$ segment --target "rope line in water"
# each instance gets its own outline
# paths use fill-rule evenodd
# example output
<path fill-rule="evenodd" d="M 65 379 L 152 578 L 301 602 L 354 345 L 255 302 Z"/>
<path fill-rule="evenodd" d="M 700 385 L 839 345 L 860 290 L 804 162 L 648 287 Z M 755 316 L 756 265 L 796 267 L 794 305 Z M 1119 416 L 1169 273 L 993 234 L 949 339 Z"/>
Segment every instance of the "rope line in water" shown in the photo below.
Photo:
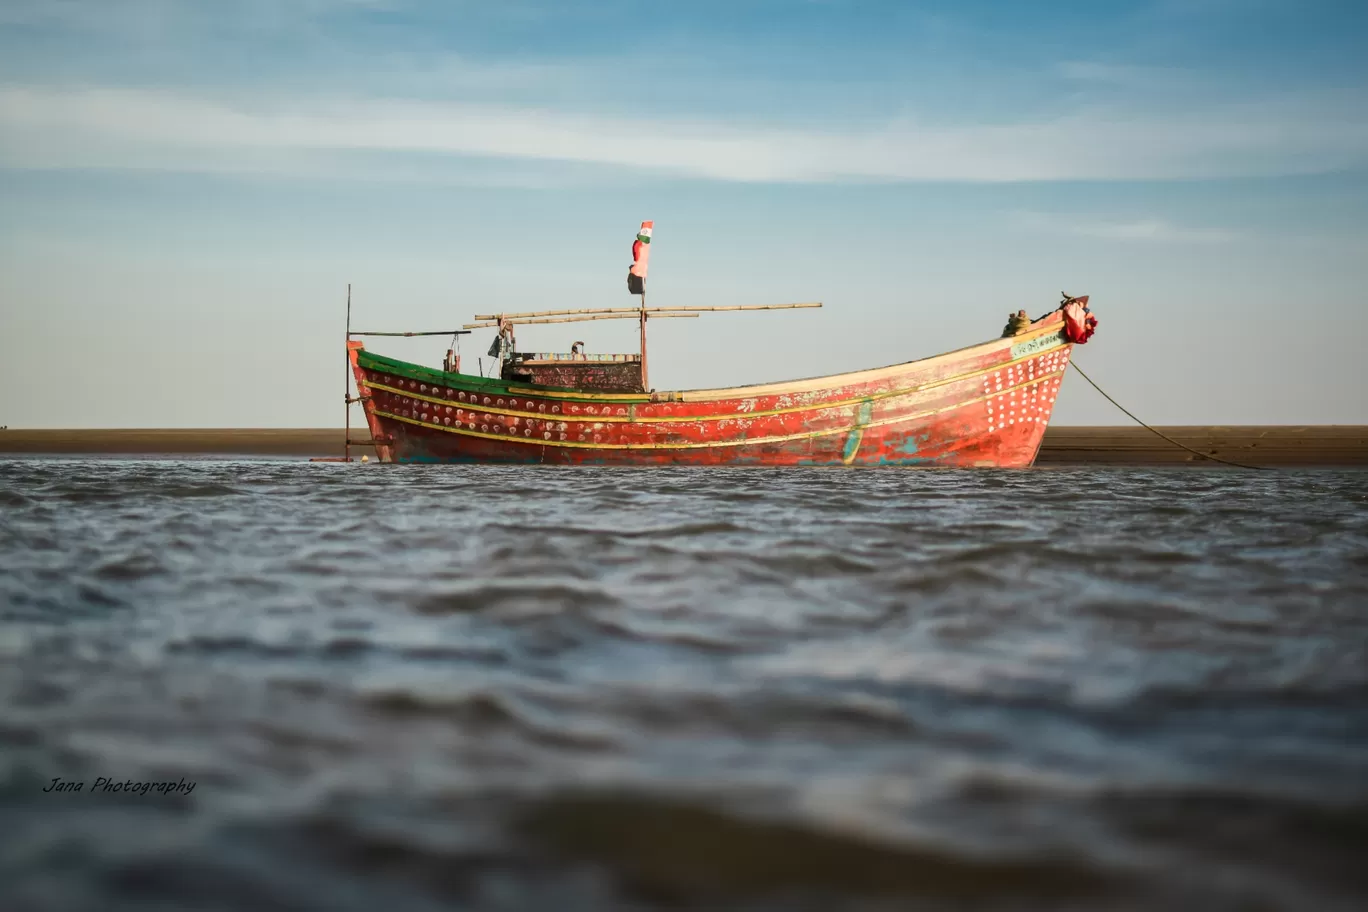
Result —
<path fill-rule="evenodd" d="M 1079 366 L 1074 360 L 1072 366 L 1076 372 L 1113 405 L 1141 426 L 1167 441 L 1202 458 L 1235 467 L 1254 470 L 1266 470 L 1270 467 L 1249 465 L 1235 462 L 1201 452 L 1177 441 L 1144 422 L 1118 403 L 1090 378 Z"/>

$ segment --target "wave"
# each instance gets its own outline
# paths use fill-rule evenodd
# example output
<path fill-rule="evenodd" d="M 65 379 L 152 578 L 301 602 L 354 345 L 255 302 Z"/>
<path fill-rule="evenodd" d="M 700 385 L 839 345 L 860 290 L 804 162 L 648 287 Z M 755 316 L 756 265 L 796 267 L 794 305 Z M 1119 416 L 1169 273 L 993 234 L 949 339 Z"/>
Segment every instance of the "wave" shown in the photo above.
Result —
<path fill-rule="evenodd" d="M 383 689 L 359 695 L 355 700 L 369 711 L 387 718 L 417 718 L 439 721 L 455 727 L 466 737 L 483 737 L 504 733 L 520 737 L 531 743 L 546 747 L 575 750 L 605 750 L 618 746 L 616 740 L 604 732 L 574 727 L 549 717 L 533 720 L 531 710 L 506 695 L 485 691 L 460 693 L 409 689 Z"/>
<path fill-rule="evenodd" d="M 575 585 L 569 582 L 510 581 L 495 582 L 478 581 L 461 586 L 444 586 L 435 592 L 423 592 L 410 601 L 411 610 L 421 615 L 442 615 L 480 613 L 503 614 L 512 620 L 515 615 L 521 618 L 554 617 L 566 612 L 582 612 L 592 609 L 610 608 L 619 605 L 619 600 L 605 588 L 595 585 Z"/>
<path fill-rule="evenodd" d="M 820 828 L 810 823 L 743 815 L 706 802 L 627 792 L 562 792 L 529 803 L 514 819 L 519 833 L 566 858 L 599 864 L 618 875 L 636 893 L 654 899 L 697 900 L 709 897 L 745 898 L 824 895 L 829 897 L 894 896 L 952 902 L 1017 901 L 1101 898 L 1125 891 L 1129 879 L 1121 872 L 1100 869 L 1084 859 L 1057 857 L 986 857 L 925 844 L 885 842 L 857 834 Z"/>

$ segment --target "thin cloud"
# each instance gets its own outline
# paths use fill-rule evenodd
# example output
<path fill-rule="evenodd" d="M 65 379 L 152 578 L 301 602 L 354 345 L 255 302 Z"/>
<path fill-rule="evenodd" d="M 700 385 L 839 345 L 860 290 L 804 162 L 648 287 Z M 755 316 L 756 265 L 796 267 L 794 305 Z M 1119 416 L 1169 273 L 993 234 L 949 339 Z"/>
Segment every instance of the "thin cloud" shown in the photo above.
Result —
<path fill-rule="evenodd" d="M 102 29 L 116 24 L 158 19 L 180 26 L 190 22 L 233 21 L 256 23 L 263 21 L 297 23 L 338 11 L 393 8 L 397 0 L 240 0 L 220 10 L 211 5 L 187 4 L 169 0 L 7 0 L 0 8 L 0 25 L 53 25 L 82 30 Z"/>
<path fill-rule="evenodd" d="M 1099 220 L 1093 217 L 1041 212 L 1016 212 L 1011 215 L 1018 227 L 1024 230 L 1066 234 L 1107 240 L 1199 244 L 1219 244 L 1233 242 L 1241 237 L 1237 233 L 1216 229 L 1198 228 L 1180 225 L 1166 219 L 1150 217 L 1125 220 Z"/>
<path fill-rule="evenodd" d="M 1082 83 L 1098 84 L 1112 87 L 1143 90 L 1161 88 L 1192 87 L 1196 82 L 1193 72 L 1183 68 L 1111 63 L 1086 60 L 1071 60 L 1058 63 L 1054 68 L 1062 77 Z"/>
<path fill-rule="evenodd" d="M 510 106 L 409 101 L 298 99 L 283 103 L 231 103 L 197 95 L 115 88 L 71 89 L 13 86 L 0 89 L 0 163 L 13 167 L 147 167 L 218 170 L 236 155 L 275 154 L 283 166 L 308 174 L 310 156 L 325 152 L 418 153 L 597 165 L 713 180 L 761 182 L 878 181 L 955 181 L 972 182 L 1188 179 L 1319 173 L 1359 166 L 1368 161 L 1368 127 L 1360 94 L 1291 97 L 1255 104 L 1230 105 L 1163 118 L 1096 110 L 1045 121 L 990 125 L 929 126 L 904 118 L 861 130 L 824 131 L 720 122 L 637 118 Z"/>

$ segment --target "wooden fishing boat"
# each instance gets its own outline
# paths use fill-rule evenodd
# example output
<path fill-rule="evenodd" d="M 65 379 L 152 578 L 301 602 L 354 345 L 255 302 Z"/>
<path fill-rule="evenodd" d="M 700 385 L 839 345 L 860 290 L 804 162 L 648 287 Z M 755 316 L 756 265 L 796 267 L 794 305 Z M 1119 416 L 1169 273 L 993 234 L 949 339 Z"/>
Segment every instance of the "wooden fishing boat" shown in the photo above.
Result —
<path fill-rule="evenodd" d="M 440 370 L 367 351 L 355 335 L 435 335 L 439 333 L 347 334 L 348 368 L 366 419 L 375 451 L 382 462 L 595 465 L 938 466 L 1027 467 L 1035 460 L 1074 346 L 1086 341 L 1097 322 L 1087 309 L 1088 298 L 1065 296 L 1058 308 L 1033 321 L 1022 312 L 1012 317 L 1000 338 L 925 359 L 850 373 L 734 388 L 657 391 L 647 385 L 646 329 L 649 319 L 695 317 L 702 311 L 816 308 L 817 303 L 745 307 L 646 308 L 642 284 L 628 282 L 641 296 L 640 307 L 484 315 L 453 334 L 494 327 L 495 376 L 464 374 L 451 352 Z M 516 324 L 635 318 L 641 325 L 640 353 L 586 355 L 578 342 L 568 353 L 518 353 L 515 343 Z"/>

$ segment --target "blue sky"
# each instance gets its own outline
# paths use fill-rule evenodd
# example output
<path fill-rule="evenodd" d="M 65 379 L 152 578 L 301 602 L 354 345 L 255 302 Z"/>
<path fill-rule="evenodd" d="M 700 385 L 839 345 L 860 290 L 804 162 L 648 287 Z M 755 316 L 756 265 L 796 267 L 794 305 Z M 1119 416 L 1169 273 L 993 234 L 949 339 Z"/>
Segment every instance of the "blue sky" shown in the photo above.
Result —
<path fill-rule="evenodd" d="M 1102 325 L 1077 362 L 1130 408 L 1155 423 L 1368 423 L 1363 357 L 1368 234 L 1368 4 L 1277 0 L 1012 3 L 849 0 L 695 0 L 689 3 L 381 0 L 0 0 L 0 380 L 8 391 L 0 422 L 15 427 L 328 426 L 340 421 L 342 299 L 350 281 L 361 328 L 446 329 L 487 310 L 630 305 L 623 280 L 637 223 L 655 219 L 650 301 L 664 305 L 823 300 L 824 310 L 658 323 L 652 338 L 652 383 L 660 389 L 777 380 L 909 360 L 996 336 L 1009 311 L 1046 312 L 1064 291 L 1090 294 Z M 635 350 L 634 325 L 598 323 L 523 329 L 529 348 Z M 1067 382 L 1056 424 L 1126 423 L 1076 376 Z M 400 341 L 382 351 L 435 364 L 446 343 Z M 472 336 L 467 364 L 488 344 Z"/>

